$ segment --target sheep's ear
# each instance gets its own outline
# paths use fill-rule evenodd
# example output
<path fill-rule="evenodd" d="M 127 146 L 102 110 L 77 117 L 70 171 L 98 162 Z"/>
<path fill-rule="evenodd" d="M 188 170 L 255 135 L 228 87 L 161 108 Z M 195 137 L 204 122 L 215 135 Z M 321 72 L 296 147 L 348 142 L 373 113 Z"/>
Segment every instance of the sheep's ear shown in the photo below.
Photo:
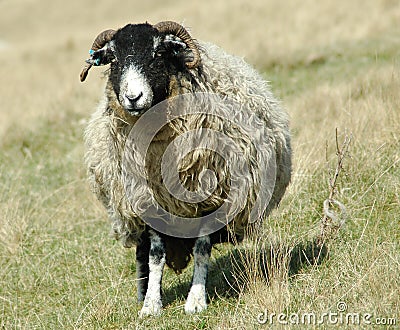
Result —
<path fill-rule="evenodd" d="M 88 74 L 88 73 L 92 66 L 96 66 L 109 64 L 115 60 L 114 51 L 114 41 L 112 40 L 105 43 L 106 44 L 102 43 L 103 47 L 99 49 L 98 42 L 99 36 L 101 37 L 99 43 L 103 41 L 105 32 L 109 34 L 108 30 L 98 36 L 92 46 L 95 49 L 90 49 L 89 53 L 90 57 L 85 61 L 87 63 L 82 70 L 80 74 L 80 82 L 84 82 Z"/>
<path fill-rule="evenodd" d="M 187 49 L 187 45 L 179 38 L 173 35 L 167 35 L 164 40 L 164 45 L 166 50 L 173 56 L 179 57 L 185 54 Z"/>
<path fill-rule="evenodd" d="M 113 52 L 111 43 L 107 43 L 104 47 L 100 49 L 95 51 L 91 49 L 89 52 L 90 56 L 86 61 L 86 63 L 87 63 L 94 66 L 106 65 L 110 63 L 114 60 L 114 52 Z"/>
<path fill-rule="evenodd" d="M 166 35 L 164 42 L 164 46 L 166 51 L 179 62 L 186 66 L 188 68 L 193 68 L 198 66 L 200 62 L 198 57 L 194 63 L 194 60 L 198 54 L 194 52 L 192 48 L 190 47 L 178 37 L 174 35 Z M 191 42 L 194 42 L 193 38 Z M 198 47 L 196 44 L 196 50 Z M 197 64 L 191 64 L 195 63 Z"/>

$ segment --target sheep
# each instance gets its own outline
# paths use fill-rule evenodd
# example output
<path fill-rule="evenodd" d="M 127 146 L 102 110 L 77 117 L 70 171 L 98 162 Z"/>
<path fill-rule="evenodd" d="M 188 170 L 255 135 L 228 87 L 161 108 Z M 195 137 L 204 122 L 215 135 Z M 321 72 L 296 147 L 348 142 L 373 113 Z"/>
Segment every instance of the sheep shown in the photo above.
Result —
<path fill-rule="evenodd" d="M 291 152 L 288 116 L 270 90 L 269 84 L 249 65 L 242 59 L 229 54 L 213 44 L 193 39 L 184 27 L 174 22 L 168 21 L 155 24 L 129 24 L 117 30 L 106 30 L 96 37 L 80 76 L 81 82 L 85 80 L 91 67 L 110 64 L 109 70 L 105 73 L 107 80 L 103 99 L 89 121 L 84 135 L 86 148 L 85 159 L 91 188 L 107 210 L 115 237 L 126 247 L 136 246 L 137 300 L 144 303 L 139 313 L 141 317 L 148 315 L 159 315 L 162 311 L 161 282 L 165 263 L 178 274 L 188 265 L 192 255 L 194 260 L 192 283 L 185 305 L 185 312 L 189 314 L 200 312 L 207 308 L 206 284 L 207 272 L 212 246 L 218 243 L 241 243 L 249 228 L 256 228 L 280 202 L 289 183 L 291 175 Z M 179 200 L 165 186 L 162 175 L 163 156 L 167 155 L 166 168 L 177 160 L 179 182 L 187 193 L 196 192 L 200 186 L 208 187 L 204 198 L 195 203 Z M 258 174 L 259 170 L 273 178 L 273 185 L 264 205 L 255 206 L 265 188 Z M 147 127 L 161 118 L 162 123 L 149 142 L 144 156 L 138 146 L 145 136 Z M 180 110 L 186 103 L 186 109 L 193 108 L 203 110 L 168 121 L 163 117 L 171 108 Z M 232 217 L 227 220 L 215 212 L 229 202 Z M 207 143 L 213 148 L 222 148 L 231 157 L 229 161 L 213 150 L 206 150 Z M 229 173 L 229 168 L 241 163 L 245 168 L 234 175 Z M 205 144 L 186 152 L 185 145 L 194 141 Z M 197 129 L 196 138 L 177 139 Z M 221 135 L 239 147 L 230 150 Z M 244 136 L 243 130 L 249 133 L 251 138 Z M 157 213 L 160 209 L 166 211 L 161 215 Z M 206 221 L 195 222 L 198 217 Z M 211 137 L 210 130 L 217 132 Z M 175 148 L 167 147 L 174 142 Z M 151 208 L 155 213 L 146 213 Z M 214 171 L 210 177 L 208 170 Z"/>

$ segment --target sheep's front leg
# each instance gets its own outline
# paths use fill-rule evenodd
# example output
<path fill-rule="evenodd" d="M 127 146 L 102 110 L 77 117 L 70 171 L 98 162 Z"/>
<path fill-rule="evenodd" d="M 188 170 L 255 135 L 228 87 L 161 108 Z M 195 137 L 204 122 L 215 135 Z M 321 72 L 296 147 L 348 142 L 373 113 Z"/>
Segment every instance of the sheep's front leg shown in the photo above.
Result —
<path fill-rule="evenodd" d="M 198 238 L 195 243 L 193 250 L 194 258 L 194 270 L 191 288 L 185 305 L 185 313 L 191 314 L 203 311 L 207 308 L 206 295 L 206 283 L 208 270 L 208 266 L 212 247 L 209 236 L 204 236 Z"/>
<path fill-rule="evenodd" d="M 153 231 L 154 230 L 149 230 L 150 240 L 149 263 L 149 269 L 148 286 L 147 291 L 145 297 L 143 306 L 139 314 L 141 317 L 149 315 L 159 315 L 162 309 L 161 292 L 161 286 L 164 264 L 165 266 L 166 256 L 165 245 L 160 235 Z"/>
<path fill-rule="evenodd" d="M 149 264 L 150 242 L 149 233 L 145 230 L 141 235 L 138 244 L 136 248 L 136 266 L 137 288 L 137 296 L 138 302 L 144 301 L 148 286 L 149 272 Z"/>

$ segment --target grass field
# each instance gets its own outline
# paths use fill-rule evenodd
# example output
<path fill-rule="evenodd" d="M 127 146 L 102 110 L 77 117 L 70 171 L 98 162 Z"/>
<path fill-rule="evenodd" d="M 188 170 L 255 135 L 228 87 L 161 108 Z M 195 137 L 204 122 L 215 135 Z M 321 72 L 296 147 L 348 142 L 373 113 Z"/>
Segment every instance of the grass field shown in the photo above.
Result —
<path fill-rule="evenodd" d="M 382 328 L 400 327 L 400 37 L 398 26 L 400 19 L 400 4 L 394 0 L 285 1 L 267 0 L 218 2 L 206 0 L 196 5 L 181 1 L 97 1 L 73 2 L 42 0 L 2 0 L 0 4 L 0 57 L 2 64 L 0 85 L 0 329 L 266 329 L 272 325 L 258 323 L 257 318 L 261 313 L 291 315 L 334 313 L 346 304 L 343 314 L 360 315 L 362 328 L 373 328 L 362 321 L 387 323 Z M 270 80 L 273 90 L 281 99 L 291 118 L 294 156 L 293 180 L 280 208 L 274 212 L 265 226 L 264 244 L 283 245 L 291 247 L 312 241 L 319 229 L 323 203 L 329 194 L 328 181 L 336 165 L 335 128 L 341 143 L 346 135 L 352 135 L 351 151 L 338 182 L 336 198 L 346 206 L 348 218 L 337 239 L 329 243 L 329 256 L 318 266 L 303 266 L 288 276 L 288 256 L 282 253 L 270 267 L 271 275 L 267 282 L 242 268 L 232 258 L 241 261 L 243 248 L 218 247 L 213 252 L 208 289 L 210 302 L 208 310 L 198 315 L 186 317 L 183 307 L 189 284 L 192 266 L 179 276 L 167 269 L 163 283 L 165 309 L 161 317 L 138 320 L 139 307 L 135 301 L 134 251 L 126 249 L 109 237 L 109 225 L 105 211 L 88 190 L 83 162 L 83 129 L 102 92 L 101 70 L 92 70 L 86 84 L 79 83 L 78 76 L 93 38 L 103 29 L 146 20 L 153 23 L 164 19 L 172 19 L 187 24 L 196 38 L 213 41 L 233 53 L 243 56 Z M 344 322 L 325 322 L 321 327 L 354 328 Z M 272 324 L 280 326 L 276 316 Z M 288 325 L 295 329 L 305 325 Z"/>

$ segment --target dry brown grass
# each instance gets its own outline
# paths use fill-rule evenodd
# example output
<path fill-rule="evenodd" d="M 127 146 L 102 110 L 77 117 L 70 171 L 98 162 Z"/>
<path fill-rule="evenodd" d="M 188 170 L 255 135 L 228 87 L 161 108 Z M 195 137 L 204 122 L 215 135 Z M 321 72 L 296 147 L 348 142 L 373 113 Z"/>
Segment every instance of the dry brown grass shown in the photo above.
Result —
<path fill-rule="evenodd" d="M 400 97 L 400 38 L 396 28 L 400 18 L 400 5 L 394 0 L 315 1 L 239 0 L 219 2 L 206 0 L 195 4 L 182 1 L 96 1 L 4 0 L 0 4 L 0 56 L 2 66 L 0 81 L 0 259 L 0 325 L 4 328 L 152 328 L 241 329 L 258 328 L 257 315 L 266 309 L 278 313 L 336 311 L 337 302 L 346 301 L 350 312 L 371 313 L 377 317 L 400 317 L 400 244 Z M 290 279 L 287 273 L 288 259 L 285 248 L 279 257 L 283 260 L 283 266 L 273 265 L 273 274 L 267 283 L 258 277 L 250 276 L 246 288 L 227 286 L 221 272 L 233 283 L 239 274 L 229 277 L 229 251 L 222 248 L 214 252 L 210 294 L 211 302 L 208 311 L 192 318 L 183 317 L 183 304 L 191 269 L 178 278 L 168 271 L 165 278 L 166 308 L 163 318 L 137 321 L 137 307 L 133 302 L 134 287 L 132 253 L 124 250 L 109 238 L 105 213 L 87 189 L 82 162 L 82 130 L 102 91 L 101 70 L 94 70 L 85 84 L 79 82 L 78 76 L 93 38 L 102 29 L 121 26 L 128 22 L 156 22 L 165 19 L 172 19 L 190 26 L 195 37 L 216 43 L 231 52 L 245 57 L 271 80 L 273 88 L 281 98 L 290 115 L 293 134 L 294 164 L 293 181 L 281 206 L 267 223 L 264 245 L 293 247 L 318 232 L 318 222 L 322 215 L 322 203 L 329 193 L 328 179 L 335 162 L 335 128 L 339 129 L 341 139 L 345 133 L 352 133 L 351 157 L 346 161 L 344 173 L 338 185 L 338 199 L 346 205 L 349 215 L 346 227 L 330 247 L 330 258 L 321 265 L 301 269 Z"/>
<path fill-rule="evenodd" d="M 15 122 L 29 127 L 35 117 L 58 113 L 71 98 L 81 100 L 78 104 L 74 101 L 68 105 L 81 114 L 89 112 L 99 93 L 100 81 L 94 77 L 82 87 L 77 77 L 93 37 L 104 28 L 121 26 L 129 22 L 155 22 L 165 19 L 172 19 L 189 25 L 196 37 L 214 42 L 234 53 L 245 57 L 259 68 L 276 64 L 289 64 L 294 61 L 318 59 L 327 47 L 331 52 L 340 51 L 340 47 L 365 40 L 379 38 L 390 32 L 389 37 L 396 38 L 392 31 L 400 18 L 400 9 L 396 2 L 391 0 L 371 1 L 321 1 L 317 4 L 310 0 L 285 2 L 256 0 L 249 3 L 243 0 L 236 0 L 228 2 L 203 1 L 188 5 L 186 1 L 120 1 L 116 4 L 109 1 L 86 1 L 82 3 L 43 0 L 39 2 L 31 0 L 9 0 L 0 2 L 0 31 L 4 31 L 0 37 L 9 47 L 0 52 L 3 70 L 0 79 L 0 94 L 3 110 L 0 114 L 0 136 Z"/>

